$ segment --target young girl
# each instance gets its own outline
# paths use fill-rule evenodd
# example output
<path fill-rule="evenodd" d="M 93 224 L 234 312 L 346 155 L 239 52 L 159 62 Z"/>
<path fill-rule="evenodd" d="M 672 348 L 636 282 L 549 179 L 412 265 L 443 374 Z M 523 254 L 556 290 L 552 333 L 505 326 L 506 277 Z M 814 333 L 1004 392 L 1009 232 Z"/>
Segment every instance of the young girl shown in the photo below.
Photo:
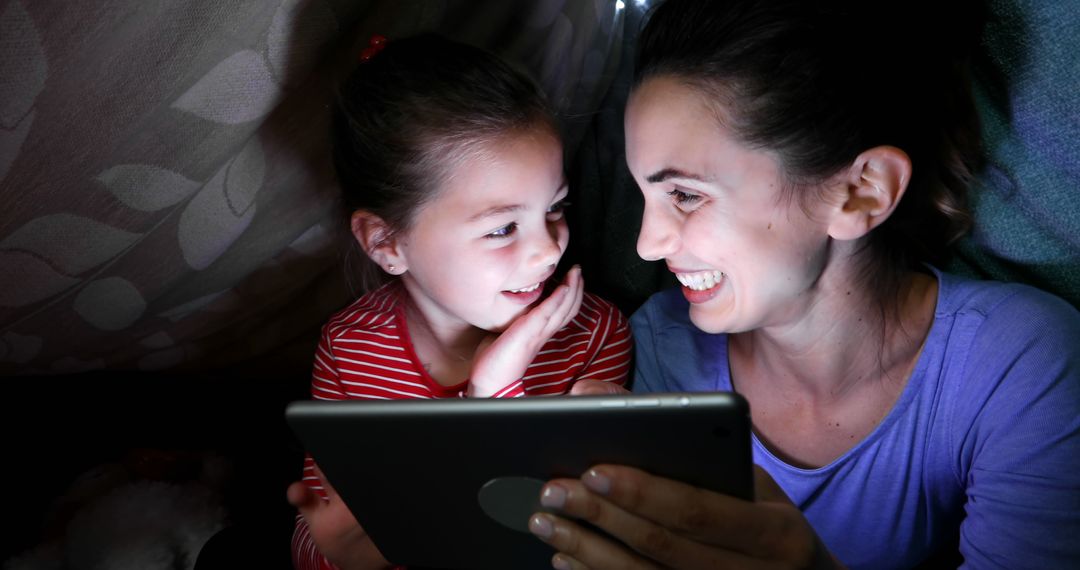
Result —
<path fill-rule="evenodd" d="M 544 96 L 532 81 L 488 52 L 431 35 L 389 42 L 375 37 L 361 64 L 342 86 L 333 122 L 333 156 L 355 240 L 377 272 L 390 280 L 334 315 L 323 328 L 313 370 L 312 397 L 326 400 L 533 396 L 567 393 L 575 382 L 585 380 L 623 384 L 628 373 L 631 349 L 626 321 L 614 306 L 585 292 L 578 267 L 570 270 L 560 284 L 554 283 L 556 267 L 568 244 L 568 231 L 563 212 L 568 190 L 558 129 Z M 304 483 L 294 483 L 287 494 L 300 513 L 293 542 L 294 564 L 299 568 L 320 568 L 331 562 L 342 568 L 386 566 L 386 562 L 321 476 L 309 456 L 304 465 Z"/>
<path fill-rule="evenodd" d="M 637 77 L 625 111 L 626 159 L 645 200 L 637 250 L 644 259 L 663 260 L 683 287 L 655 294 L 631 319 L 636 345 L 634 391 L 733 390 L 747 397 L 753 425 L 756 501 L 741 501 L 619 466 L 596 466 L 579 478 L 548 482 L 539 502 L 566 515 L 535 514 L 530 530 L 555 547 L 557 568 L 944 568 L 1067 568 L 1080 560 L 1080 313 L 1063 300 L 1028 286 L 969 279 L 941 271 L 950 243 L 969 226 L 964 194 L 978 155 L 979 130 L 964 65 L 979 14 L 973 3 L 878 3 L 853 0 L 666 0 L 652 15 L 639 41 Z"/>

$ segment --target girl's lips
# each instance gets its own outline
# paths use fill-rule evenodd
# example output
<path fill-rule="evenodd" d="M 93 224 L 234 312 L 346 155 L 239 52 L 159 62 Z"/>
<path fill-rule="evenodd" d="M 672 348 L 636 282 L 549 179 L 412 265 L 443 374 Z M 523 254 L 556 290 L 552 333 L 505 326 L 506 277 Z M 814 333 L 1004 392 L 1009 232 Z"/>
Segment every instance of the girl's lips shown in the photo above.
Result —
<path fill-rule="evenodd" d="M 515 303 L 526 305 L 530 305 L 538 300 L 547 293 L 548 285 L 551 280 L 551 274 L 543 279 L 533 290 L 526 292 L 513 292 L 509 290 L 502 291 L 502 294 Z"/>
<path fill-rule="evenodd" d="M 523 293 L 516 293 L 508 291 L 502 291 L 502 294 L 512 302 L 524 305 L 529 305 L 537 301 L 544 292 L 544 287 L 540 286 L 531 291 Z"/>

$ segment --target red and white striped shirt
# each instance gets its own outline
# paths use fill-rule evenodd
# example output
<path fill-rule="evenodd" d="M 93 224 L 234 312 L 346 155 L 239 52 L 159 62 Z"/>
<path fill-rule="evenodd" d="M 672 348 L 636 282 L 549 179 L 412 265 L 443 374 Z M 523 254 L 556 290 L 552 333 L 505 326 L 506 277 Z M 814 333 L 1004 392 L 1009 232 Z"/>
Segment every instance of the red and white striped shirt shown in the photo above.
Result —
<path fill-rule="evenodd" d="M 411 345 L 404 312 L 405 289 L 395 281 L 363 296 L 336 314 L 324 325 L 315 358 L 312 379 L 312 398 L 322 400 L 376 400 L 463 397 L 468 381 L 452 386 L 439 385 L 425 370 Z M 522 377 L 497 393 L 494 397 L 511 397 L 566 394 L 575 381 L 587 379 L 625 384 L 630 368 L 632 344 L 627 320 L 615 306 L 600 298 L 585 292 L 579 313 L 543 346 Z M 310 534 L 306 521 L 298 514 L 292 543 L 293 563 L 298 570 L 334 568 L 319 552 Z M 325 499 L 310 456 L 304 459 L 303 481 Z"/>

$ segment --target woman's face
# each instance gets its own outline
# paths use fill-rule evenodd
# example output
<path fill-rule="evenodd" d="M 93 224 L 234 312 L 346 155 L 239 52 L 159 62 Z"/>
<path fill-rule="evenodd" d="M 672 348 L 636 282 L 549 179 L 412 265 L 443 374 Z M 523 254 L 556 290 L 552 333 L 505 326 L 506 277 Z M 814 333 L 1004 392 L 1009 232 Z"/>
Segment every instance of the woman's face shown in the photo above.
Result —
<path fill-rule="evenodd" d="M 663 260 L 682 284 L 682 292 L 690 302 L 690 318 L 697 327 L 708 332 L 734 332 L 793 324 L 805 317 L 815 301 L 815 286 L 826 265 L 830 249 L 826 223 L 831 206 L 822 200 L 787 199 L 783 193 L 779 166 L 771 154 L 744 146 L 718 121 L 714 106 L 707 105 L 704 93 L 670 76 L 648 79 L 631 94 L 625 120 L 627 163 L 644 196 L 645 208 L 637 247 L 639 255 L 646 260 Z"/>

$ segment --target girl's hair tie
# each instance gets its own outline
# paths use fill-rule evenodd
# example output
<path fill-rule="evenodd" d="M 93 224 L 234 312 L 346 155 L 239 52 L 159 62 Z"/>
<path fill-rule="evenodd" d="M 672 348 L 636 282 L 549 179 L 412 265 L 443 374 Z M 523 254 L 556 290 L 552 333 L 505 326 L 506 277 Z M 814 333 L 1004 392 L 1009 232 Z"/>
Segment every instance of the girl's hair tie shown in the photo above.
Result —
<path fill-rule="evenodd" d="M 359 57 L 360 62 L 365 62 L 369 61 L 374 57 L 386 46 L 387 40 L 385 36 L 378 34 L 373 34 L 369 40 L 368 46 L 363 49 Z"/>

